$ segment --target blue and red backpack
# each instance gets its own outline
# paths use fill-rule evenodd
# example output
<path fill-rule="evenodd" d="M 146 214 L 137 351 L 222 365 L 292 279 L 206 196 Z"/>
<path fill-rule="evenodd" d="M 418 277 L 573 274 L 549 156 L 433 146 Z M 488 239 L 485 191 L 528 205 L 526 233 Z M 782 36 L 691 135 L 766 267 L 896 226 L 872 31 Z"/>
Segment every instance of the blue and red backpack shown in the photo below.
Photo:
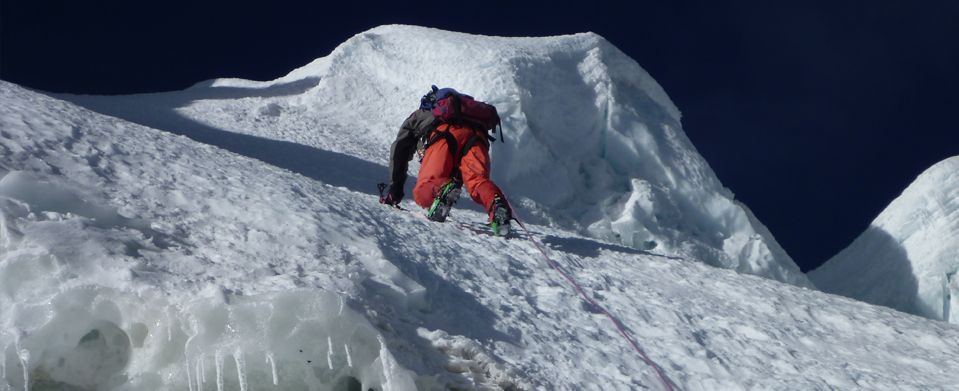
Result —
<path fill-rule="evenodd" d="M 503 139 L 501 121 L 495 106 L 476 100 L 469 95 L 463 94 L 451 88 L 439 89 L 433 84 L 431 92 L 426 95 L 421 102 L 421 108 L 430 110 L 437 121 L 448 123 L 465 123 L 480 131 L 496 133 L 499 126 L 501 142 Z M 496 140 L 490 136 L 489 140 Z"/>

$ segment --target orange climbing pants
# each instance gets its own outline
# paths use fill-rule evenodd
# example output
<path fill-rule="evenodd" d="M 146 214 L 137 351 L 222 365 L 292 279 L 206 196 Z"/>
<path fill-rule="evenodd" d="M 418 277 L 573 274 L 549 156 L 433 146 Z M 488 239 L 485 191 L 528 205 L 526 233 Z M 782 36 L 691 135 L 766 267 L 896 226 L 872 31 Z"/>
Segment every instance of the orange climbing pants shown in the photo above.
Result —
<path fill-rule="evenodd" d="M 470 127 L 454 125 L 441 124 L 435 132 L 449 132 L 456 141 L 456 155 L 460 154 L 463 147 L 475 135 L 479 138 L 472 147 L 468 149 L 459 162 L 459 170 L 464 184 L 472 199 L 489 211 L 496 196 L 503 197 L 501 190 L 490 180 L 490 160 L 488 152 L 489 144 L 484 133 L 479 133 Z M 413 192 L 414 201 L 423 208 L 429 208 L 443 185 L 447 183 L 453 175 L 457 157 L 452 155 L 447 139 L 443 137 L 438 137 L 425 152 Z"/>

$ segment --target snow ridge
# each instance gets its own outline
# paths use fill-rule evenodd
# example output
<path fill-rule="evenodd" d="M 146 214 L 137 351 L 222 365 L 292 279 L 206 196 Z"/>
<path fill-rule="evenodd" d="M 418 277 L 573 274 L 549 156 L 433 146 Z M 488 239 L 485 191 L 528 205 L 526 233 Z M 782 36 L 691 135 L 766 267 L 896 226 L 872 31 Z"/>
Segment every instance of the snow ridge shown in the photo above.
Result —
<path fill-rule="evenodd" d="M 939 162 L 924 172 L 871 223 L 870 227 L 849 246 L 809 275 L 822 290 L 934 319 L 959 323 L 959 260 L 959 167 L 959 155 Z"/>
<path fill-rule="evenodd" d="M 269 83 L 225 78 L 202 83 L 182 92 L 122 97 L 64 97 L 100 112 L 196 138 L 207 127 L 299 144 L 347 155 L 379 165 L 385 161 L 396 130 L 431 84 L 454 87 L 497 106 L 504 121 L 506 143 L 493 145 L 493 177 L 534 223 L 550 224 L 634 248 L 685 257 L 802 286 L 813 286 L 773 237 L 718 179 L 681 129 L 680 112 L 657 83 L 638 64 L 599 35 L 588 33 L 546 38 L 512 38 L 479 36 L 418 27 L 393 25 L 378 27 L 354 36 L 326 56 Z M 370 169 L 366 179 L 374 183 L 387 173 Z M 255 155 L 260 160 L 277 158 Z"/>

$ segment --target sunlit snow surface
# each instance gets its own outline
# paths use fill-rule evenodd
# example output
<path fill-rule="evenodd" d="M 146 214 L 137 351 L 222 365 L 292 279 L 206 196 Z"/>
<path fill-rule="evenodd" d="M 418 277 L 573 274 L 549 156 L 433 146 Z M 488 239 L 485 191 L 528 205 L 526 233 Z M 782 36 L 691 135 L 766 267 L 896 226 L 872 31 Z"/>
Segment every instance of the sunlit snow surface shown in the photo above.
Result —
<path fill-rule="evenodd" d="M 270 83 L 228 79 L 205 82 L 181 92 L 118 97 L 65 97 L 89 108 L 145 125 L 182 134 L 319 179 L 327 179 L 330 166 L 343 164 L 340 153 L 359 166 L 356 171 L 341 174 L 336 183 L 356 191 L 366 191 L 389 176 L 380 166 L 388 160 L 389 146 L 403 120 L 419 105 L 419 98 L 434 84 L 453 87 L 496 105 L 503 117 L 506 143 L 493 145 L 493 178 L 517 204 L 521 200 L 529 220 L 640 249 L 649 249 L 804 286 L 812 286 L 763 225 L 725 189 L 681 129 L 679 112 L 659 85 L 637 63 L 597 34 L 541 38 L 505 38 L 477 36 L 409 26 L 383 26 L 352 37 L 327 56 Z M 249 135 L 270 139 L 274 143 L 251 143 Z M 282 142 L 296 143 L 297 150 Z"/>
<path fill-rule="evenodd" d="M 959 383 L 959 331 L 951 325 L 704 264 L 705 259 L 681 259 L 597 240 L 556 226 L 528 224 L 533 235 L 506 239 L 487 236 L 484 213 L 458 208 L 446 224 L 429 222 L 417 211 L 401 212 L 378 204 L 370 188 L 386 171 L 379 163 L 396 124 L 383 124 L 382 130 L 318 127 L 298 140 L 249 136 L 255 129 L 225 128 L 145 108 L 141 116 L 175 128 L 153 129 L 92 112 L 0 81 L 0 376 L 0 389 L 135 390 L 235 390 L 584 389 L 605 390 L 664 389 L 656 375 L 621 338 L 608 318 L 580 301 L 571 287 L 547 265 L 531 240 L 537 240 L 594 300 L 617 317 L 678 389 L 947 389 Z M 233 103 L 248 108 L 259 98 L 264 122 L 270 113 L 304 109 L 312 119 L 330 106 L 295 106 L 279 100 L 275 87 L 254 84 L 237 90 L 197 87 L 200 91 L 242 93 Z M 210 118 L 248 115 L 252 112 L 211 109 Z M 342 113 L 342 107 L 328 118 L 352 115 L 366 119 L 370 113 Z M 549 221 L 548 207 L 539 206 L 540 222 Z M 502 159 L 520 165 L 521 156 L 503 155 Z M 533 201 L 517 206 L 525 214 Z M 173 99 L 174 94 L 149 99 Z"/>
<path fill-rule="evenodd" d="M 943 320 L 959 324 L 959 156 L 944 160 L 925 171 L 873 221 L 869 228 L 848 247 L 809 275 L 824 290 L 934 319 Z"/>

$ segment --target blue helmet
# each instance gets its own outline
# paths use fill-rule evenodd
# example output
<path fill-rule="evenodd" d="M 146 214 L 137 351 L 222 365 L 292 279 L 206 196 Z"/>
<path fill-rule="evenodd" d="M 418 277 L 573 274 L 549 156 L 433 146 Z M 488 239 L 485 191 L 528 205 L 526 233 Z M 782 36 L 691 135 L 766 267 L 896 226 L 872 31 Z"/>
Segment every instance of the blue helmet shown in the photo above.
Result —
<path fill-rule="evenodd" d="M 421 99 L 421 104 L 420 109 L 425 110 L 432 110 L 436 102 L 437 101 L 445 98 L 450 95 L 464 95 L 452 88 L 439 88 L 435 85 L 432 85 L 430 91 L 425 95 Z"/>

